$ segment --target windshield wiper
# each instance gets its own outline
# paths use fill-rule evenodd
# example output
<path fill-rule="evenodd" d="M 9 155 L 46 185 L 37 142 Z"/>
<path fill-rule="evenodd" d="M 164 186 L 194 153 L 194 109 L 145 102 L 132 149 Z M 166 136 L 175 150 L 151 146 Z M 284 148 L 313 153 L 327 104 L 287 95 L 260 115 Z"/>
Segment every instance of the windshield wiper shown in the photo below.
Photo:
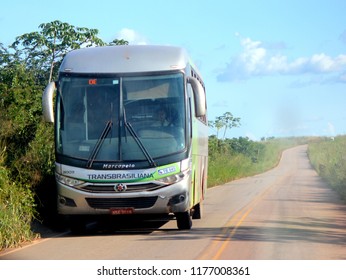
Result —
<path fill-rule="evenodd" d="M 88 160 L 87 164 L 87 168 L 91 168 L 100 149 L 104 141 L 108 134 L 111 130 L 113 123 L 110 119 L 106 124 L 105 128 L 104 129 L 101 134 L 96 143 Z"/>
<path fill-rule="evenodd" d="M 151 156 L 148 151 L 145 147 L 135 131 L 132 126 L 131 123 L 127 122 L 126 117 L 125 108 L 124 110 L 124 123 L 126 128 L 127 128 L 131 135 L 135 140 L 138 146 L 139 146 L 150 165 L 151 166 L 156 167 L 157 165 L 156 163 Z"/>

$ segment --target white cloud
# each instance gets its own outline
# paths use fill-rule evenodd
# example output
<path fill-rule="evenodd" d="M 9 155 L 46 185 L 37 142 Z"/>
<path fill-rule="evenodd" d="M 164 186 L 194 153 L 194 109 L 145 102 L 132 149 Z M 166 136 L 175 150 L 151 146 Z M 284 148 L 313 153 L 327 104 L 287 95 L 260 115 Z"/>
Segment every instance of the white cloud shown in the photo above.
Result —
<path fill-rule="evenodd" d="M 119 39 L 123 39 L 129 42 L 129 44 L 134 45 L 143 45 L 147 44 L 147 42 L 146 38 L 134 30 L 132 29 L 127 28 L 123 28 L 118 32 L 117 37 Z"/>
<path fill-rule="evenodd" d="M 285 55 L 281 53 L 277 53 L 278 48 L 273 49 L 264 47 L 267 46 L 260 41 L 255 41 L 250 38 L 242 38 L 238 35 L 235 35 L 240 38 L 240 43 L 242 47 L 242 52 L 239 54 L 233 57 L 223 70 L 219 73 L 218 78 L 219 81 L 234 81 L 245 80 L 256 76 L 281 75 L 298 75 L 302 74 L 327 75 L 335 75 L 333 79 L 328 79 L 329 83 L 331 81 L 345 82 L 346 54 L 342 54 L 335 57 L 332 57 L 324 53 L 314 54 L 310 57 L 301 57 L 291 60 Z M 323 81 L 327 79 L 319 79 Z"/>

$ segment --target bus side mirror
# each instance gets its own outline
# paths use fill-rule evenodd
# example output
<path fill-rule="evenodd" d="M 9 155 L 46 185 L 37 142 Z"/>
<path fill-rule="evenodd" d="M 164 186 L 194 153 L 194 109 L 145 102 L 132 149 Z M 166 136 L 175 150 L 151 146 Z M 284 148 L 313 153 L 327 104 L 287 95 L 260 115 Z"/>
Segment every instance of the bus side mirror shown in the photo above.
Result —
<path fill-rule="evenodd" d="M 194 93 L 195 107 L 195 113 L 196 117 L 202 117 L 206 115 L 206 97 L 204 89 L 200 83 L 196 78 L 192 77 L 188 77 L 187 82 L 190 83 Z"/>
<path fill-rule="evenodd" d="M 50 82 L 45 89 L 42 96 L 42 105 L 43 115 L 46 122 L 49 122 L 54 123 L 53 103 L 53 95 L 56 88 L 55 83 L 56 82 Z"/>

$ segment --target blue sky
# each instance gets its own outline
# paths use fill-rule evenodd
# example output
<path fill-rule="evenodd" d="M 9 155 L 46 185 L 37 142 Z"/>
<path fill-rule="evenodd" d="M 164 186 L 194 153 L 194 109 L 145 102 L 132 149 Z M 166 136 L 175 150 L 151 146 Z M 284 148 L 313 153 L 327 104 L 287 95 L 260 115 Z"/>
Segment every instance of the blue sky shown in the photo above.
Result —
<path fill-rule="evenodd" d="M 345 17 L 346 1 L 342 0 L 299 1 L 295 0 L 285 1 L 244 0 L 224 1 L 219 0 L 209 1 L 194 0 L 156 1 L 152 0 L 140 1 L 131 0 L 121 1 L 78 1 L 62 0 L 54 2 L 12 0 L 1 3 L 0 18 L 0 41 L 5 45 L 12 43 L 18 35 L 38 30 L 38 24 L 59 20 L 80 27 L 95 28 L 99 30 L 99 35 L 104 41 L 109 42 L 116 38 L 126 39 L 132 44 L 153 44 L 176 45 L 186 48 L 202 73 L 207 89 L 209 121 L 228 112 L 241 119 L 241 127 L 230 130 L 226 137 L 246 136 L 258 140 L 262 137 L 283 136 L 318 135 L 333 136 L 346 133 L 346 21 Z"/>

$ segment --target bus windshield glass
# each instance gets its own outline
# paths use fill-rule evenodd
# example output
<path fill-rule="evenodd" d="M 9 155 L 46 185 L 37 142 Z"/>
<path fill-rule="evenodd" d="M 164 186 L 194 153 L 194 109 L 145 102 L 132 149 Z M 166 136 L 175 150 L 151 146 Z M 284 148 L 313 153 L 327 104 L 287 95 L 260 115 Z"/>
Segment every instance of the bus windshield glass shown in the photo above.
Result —
<path fill-rule="evenodd" d="M 184 78 L 182 72 L 164 75 L 127 77 L 75 76 L 64 76 L 60 78 L 57 99 L 57 121 L 56 146 L 58 154 L 73 158 L 84 160 L 90 164 L 97 162 L 141 161 L 146 160 L 152 163 L 154 159 L 180 152 L 185 149 L 185 132 L 186 120 L 185 115 Z"/>

